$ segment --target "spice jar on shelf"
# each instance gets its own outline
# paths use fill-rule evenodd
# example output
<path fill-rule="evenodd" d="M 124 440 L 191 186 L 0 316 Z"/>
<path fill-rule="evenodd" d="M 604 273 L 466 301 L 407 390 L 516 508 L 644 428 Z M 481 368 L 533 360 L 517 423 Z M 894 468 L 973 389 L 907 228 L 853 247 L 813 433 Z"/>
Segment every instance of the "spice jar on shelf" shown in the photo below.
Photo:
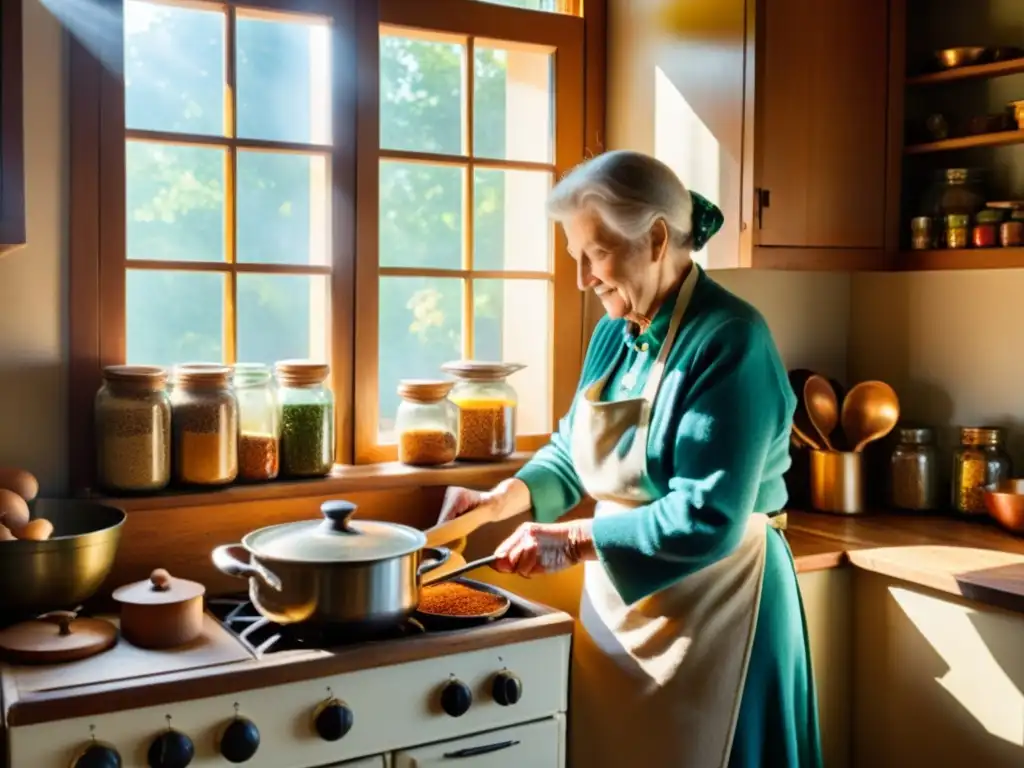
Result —
<path fill-rule="evenodd" d="M 1011 460 L 1004 446 L 1006 430 L 996 427 L 965 427 L 960 429 L 960 445 L 954 452 L 952 479 L 952 503 L 955 511 L 968 515 L 986 515 L 983 497 L 985 490 L 992 489 L 1012 474 Z"/>
<path fill-rule="evenodd" d="M 332 470 L 335 458 L 334 417 L 334 397 L 325 383 L 330 371 L 328 364 L 296 360 L 278 362 L 275 367 L 281 413 L 281 473 L 285 476 L 298 478 L 324 476 Z"/>
<path fill-rule="evenodd" d="M 238 402 L 232 386 L 232 370 L 224 365 L 192 364 L 176 367 L 173 387 L 171 394 L 175 479 L 185 485 L 216 486 L 229 484 L 236 479 L 238 472 L 238 435 L 239 429 Z"/>
<path fill-rule="evenodd" d="M 985 209 L 977 213 L 972 230 L 972 245 L 976 248 L 991 248 L 999 246 L 999 238 L 1000 224 L 1003 217 L 1001 211 L 994 209 Z"/>
<path fill-rule="evenodd" d="M 968 248 L 969 244 L 969 238 L 970 216 L 966 214 L 951 214 L 946 216 L 946 228 L 945 232 L 946 240 L 946 248 L 955 250 Z"/>
<path fill-rule="evenodd" d="M 103 384 L 96 394 L 94 409 L 97 446 L 97 483 L 107 491 L 137 493 L 158 491 L 167 486 L 171 475 L 171 406 L 166 390 L 167 372 L 160 367 L 124 365 L 104 368 Z"/>
<path fill-rule="evenodd" d="M 518 396 L 506 378 L 526 366 L 521 364 L 468 361 L 446 363 L 441 369 L 457 378 L 449 397 L 459 408 L 459 439 L 458 458 L 463 460 L 490 461 L 506 458 L 515 451 L 515 421 Z"/>
<path fill-rule="evenodd" d="M 927 427 L 903 427 L 898 430 L 898 443 L 891 454 L 889 466 L 889 504 L 896 509 L 918 511 L 933 511 L 939 509 L 939 471 L 934 430 Z"/>
<path fill-rule="evenodd" d="M 918 216 L 911 219 L 911 246 L 913 250 L 928 250 L 934 248 L 933 219 L 928 216 Z"/>
<path fill-rule="evenodd" d="M 1019 211 L 1015 211 L 1009 220 L 1001 223 L 1000 228 L 1000 242 L 1003 247 L 1021 247 L 1024 243 L 1024 218 L 1018 216 Z"/>
<path fill-rule="evenodd" d="M 275 386 L 269 366 L 261 364 L 235 364 L 234 369 L 234 386 L 239 405 L 239 418 L 240 428 L 238 452 L 239 456 L 238 480 L 252 482 L 273 480 L 278 476 L 280 448 L 280 417 Z"/>
<path fill-rule="evenodd" d="M 447 398 L 453 387 L 451 381 L 402 380 L 397 390 L 401 400 L 396 413 L 395 430 L 398 441 L 398 462 L 415 466 L 440 466 L 453 462 L 457 457 L 459 421 L 459 408 Z"/>

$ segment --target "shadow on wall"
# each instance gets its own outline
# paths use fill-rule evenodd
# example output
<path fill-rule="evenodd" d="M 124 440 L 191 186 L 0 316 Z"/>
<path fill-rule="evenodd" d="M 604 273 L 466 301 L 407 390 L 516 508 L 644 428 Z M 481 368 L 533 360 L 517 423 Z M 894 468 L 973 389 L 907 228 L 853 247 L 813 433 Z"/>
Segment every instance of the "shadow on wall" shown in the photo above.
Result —
<path fill-rule="evenodd" d="M 0 371 L 0 465 L 20 467 L 32 472 L 40 482 L 43 495 L 52 495 L 61 491 L 62 478 L 66 476 L 67 446 L 67 423 L 64 393 L 64 372 L 59 360 L 51 363 L 29 362 L 20 367 L 7 360 Z"/>

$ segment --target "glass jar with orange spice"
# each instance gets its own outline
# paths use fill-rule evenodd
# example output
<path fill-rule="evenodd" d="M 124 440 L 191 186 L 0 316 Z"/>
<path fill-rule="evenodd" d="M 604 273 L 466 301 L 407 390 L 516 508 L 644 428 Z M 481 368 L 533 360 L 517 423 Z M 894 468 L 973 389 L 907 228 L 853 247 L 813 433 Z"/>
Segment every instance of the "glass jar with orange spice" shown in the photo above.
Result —
<path fill-rule="evenodd" d="M 459 421 L 459 409 L 447 397 L 453 387 L 453 381 L 404 380 L 399 383 L 398 394 L 402 398 L 396 413 L 395 430 L 398 442 L 398 462 L 414 466 L 440 466 L 453 462 L 457 457 Z"/>
<path fill-rule="evenodd" d="M 459 407 L 459 440 L 458 459 L 472 461 L 493 461 L 508 457 L 515 451 L 517 394 L 507 381 L 508 376 L 524 368 L 521 364 L 469 361 L 445 363 L 441 369 L 455 377 L 456 381 L 448 398 Z"/>
<path fill-rule="evenodd" d="M 238 473 L 238 435 L 239 431 L 238 404 L 232 385 L 232 371 L 228 366 L 213 364 L 191 364 L 176 367 L 174 387 L 171 395 L 173 458 L 175 480 L 184 485 L 213 486 L 225 485 L 234 481 Z"/>
<path fill-rule="evenodd" d="M 239 405 L 239 459 L 238 480 L 252 482 L 273 480 L 278 476 L 279 468 L 280 429 L 279 408 L 271 370 L 267 365 L 256 363 L 243 363 L 234 365 L 234 386 Z"/>

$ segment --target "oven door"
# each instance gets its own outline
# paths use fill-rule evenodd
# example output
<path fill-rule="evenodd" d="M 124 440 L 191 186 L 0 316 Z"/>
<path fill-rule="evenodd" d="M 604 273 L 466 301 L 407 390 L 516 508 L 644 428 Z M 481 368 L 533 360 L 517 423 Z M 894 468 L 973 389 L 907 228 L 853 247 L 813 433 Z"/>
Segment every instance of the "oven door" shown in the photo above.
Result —
<path fill-rule="evenodd" d="M 321 768 L 386 768 L 387 762 L 384 755 L 378 755 L 341 763 L 335 763 Z"/>
<path fill-rule="evenodd" d="M 558 717 L 492 731 L 466 738 L 441 742 L 395 753 L 393 768 L 426 768 L 436 766 L 449 766 L 466 768 L 563 768 L 565 760 L 565 731 L 564 718 Z"/>

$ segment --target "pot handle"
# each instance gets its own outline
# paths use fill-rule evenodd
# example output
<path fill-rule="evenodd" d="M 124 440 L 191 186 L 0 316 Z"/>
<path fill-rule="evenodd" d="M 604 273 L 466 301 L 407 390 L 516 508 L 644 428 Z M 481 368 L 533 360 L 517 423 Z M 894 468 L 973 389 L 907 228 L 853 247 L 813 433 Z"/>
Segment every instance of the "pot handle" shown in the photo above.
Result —
<path fill-rule="evenodd" d="M 242 562 L 233 553 L 237 550 L 245 551 L 239 544 L 217 546 L 212 553 L 212 560 L 215 567 L 223 574 L 238 578 L 254 578 L 264 586 L 275 591 L 281 591 L 282 586 L 279 578 L 270 571 L 255 564 Z"/>
<path fill-rule="evenodd" d="M 430 558 L 425 560 L 418 566 L 417 575 L 420 579 L 426 574 L 433 570 L 442 566 L 448 561 L 451 555 L 451 550 L 446 547 L 424 547 L 423 552 Z"/>

